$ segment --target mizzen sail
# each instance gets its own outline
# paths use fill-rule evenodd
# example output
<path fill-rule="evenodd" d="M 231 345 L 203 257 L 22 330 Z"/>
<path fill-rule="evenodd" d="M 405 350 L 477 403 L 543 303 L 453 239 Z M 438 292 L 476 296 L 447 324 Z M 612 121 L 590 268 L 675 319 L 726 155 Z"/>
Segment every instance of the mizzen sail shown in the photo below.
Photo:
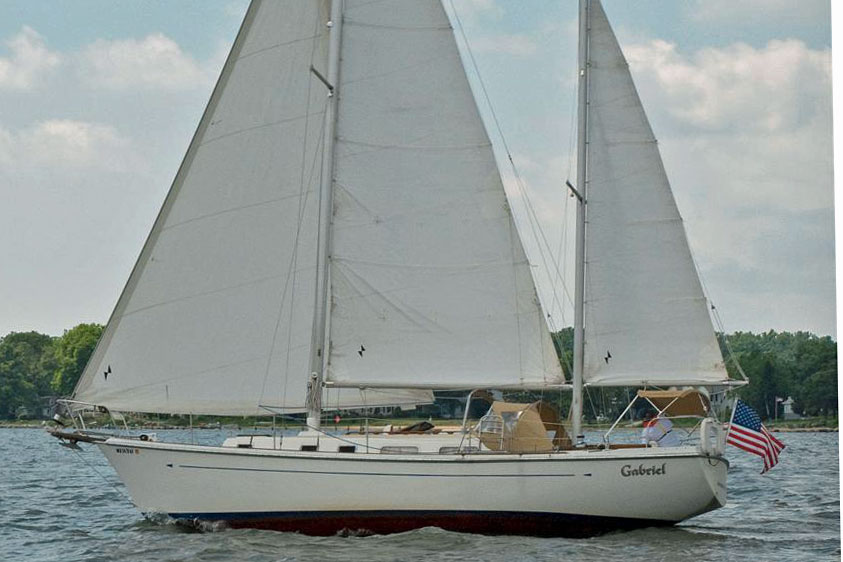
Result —
<path fill-rule="evenodd" d="M 715 384 L 728 379 L 681 219 L 676 206 L 651 127 L 644 112 L 625 59 L 599 1 L 591 1 L 590 10 L 587 154 L 588 174 L 585 305 L 585 343 L 584 382 L 593 385 L 632 385 Z"/>

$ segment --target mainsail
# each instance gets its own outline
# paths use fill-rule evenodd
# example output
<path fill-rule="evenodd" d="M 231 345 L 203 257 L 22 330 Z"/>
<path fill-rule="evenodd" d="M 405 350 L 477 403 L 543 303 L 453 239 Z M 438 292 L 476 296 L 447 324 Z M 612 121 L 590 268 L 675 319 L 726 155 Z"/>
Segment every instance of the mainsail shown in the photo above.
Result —
<path fill-rule="evenodd" d="M 487 136 L 469 88 L 445 11 L 438 0 L 398 0 L 391 3 L 345 0 L 339 74 L 332 217 L 320 217 L 319 201 L 326 112 L 330 1 L 254 0 L 177 176 L 101 340 L 73 395 L 76 400 L 128 411 L 237 415 L 266 413 L 259 405 L 304 412 L 313 341 L 319 220 L 331 220 L 329 262 L 330 293 L 327 382 L 343 388 L 327 388 L 324 403 L 327 408 L 431 402 L 431 392 L 411 389 L 427 387 L 537 387 L 564 381 L 536 295 L 529 265 L 517 234 Z"/>
<path fill-rule="evenodd" d="M 589 11 L 587 164 L 588 176 L 586 251 L 584 381 L 592 385 L 684 385 L 721 383 L 728 379 L 680 216 L 674 200 L 651 127 L 644 112 L 625 59 L 599 1 L 591 1 Z"/>
<path fill-rule="evenodd" d="M 563 382 L 563 377 L 536 294 L 530 268 L 510 212 L 488 135 L 476 107 L 447 15 L 439 1 L 397 0 L 386 4 L 361 0 L 345 0 L 336 147 L 331 266 L 330 354 L 326 380 L 341 385 L 424 387 L 538 387 Z"/>

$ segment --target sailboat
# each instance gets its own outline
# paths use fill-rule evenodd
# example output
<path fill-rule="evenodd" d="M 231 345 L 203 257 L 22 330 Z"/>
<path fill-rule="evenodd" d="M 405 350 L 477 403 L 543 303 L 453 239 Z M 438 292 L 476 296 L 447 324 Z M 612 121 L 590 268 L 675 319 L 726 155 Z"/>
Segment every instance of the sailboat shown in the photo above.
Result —
<path fill-rule="evenodd" d="M 653 134 L 616 38 L 599 0 L 580 0 L 578 185 L 569 185 L 578 202 L 575 345 L 572 385 L 563 375 L 489 140 L 470 87 L 448 16 L 440 0 L 253 0 L 179 171 L 94 353 L 68 403 L 73 413 L 93 406 L 103 411 L 231 416 L 307 413 L 306 429 L 297 435 L 232 437 L 220 446 L 162 442 L 151 436 L 98 436 L 81 427 L 63 438 L 94 441 L 114 467 L 139 510 L 185 521 L 226 521 L 229 525 L 323 534 L 349 530 L 389 533 L 429 526 L 476 533 L 586 536 L 615 529 L 672 524 L 725 505 L 727 467 L 723 431 L 699 388 L 730 385 L 707 305 Z M 388 404 L 409 406 L 431 402 L 435 390 L 520 390 L 563 388 L 573 391 L 570 437 L 552 431 L 541 405 L 495 404 L 480 421 L 450 432 L 431 429 L 336 434 L 321 425 L 324 412 Z M 679 403 L 703 406 L 699 439 L 676 447 L 584 442 L 581 400 L 585 386 L 636 386 L 663 413 Z"/>

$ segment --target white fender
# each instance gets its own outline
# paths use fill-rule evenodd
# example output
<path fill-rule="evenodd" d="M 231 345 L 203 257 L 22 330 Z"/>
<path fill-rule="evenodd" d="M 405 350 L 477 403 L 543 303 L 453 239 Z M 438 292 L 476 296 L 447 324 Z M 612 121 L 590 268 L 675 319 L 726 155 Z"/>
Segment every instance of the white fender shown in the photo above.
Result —
<path fill-rule="evenodd" d="M 700 429 L 700 451 L 704 454 L 717 456 L 722 455 L 725 442 L 725 433 L 721 427 L 720 423 L 716 420 L 712 418 L 707 418 L 702 421 Z"/>

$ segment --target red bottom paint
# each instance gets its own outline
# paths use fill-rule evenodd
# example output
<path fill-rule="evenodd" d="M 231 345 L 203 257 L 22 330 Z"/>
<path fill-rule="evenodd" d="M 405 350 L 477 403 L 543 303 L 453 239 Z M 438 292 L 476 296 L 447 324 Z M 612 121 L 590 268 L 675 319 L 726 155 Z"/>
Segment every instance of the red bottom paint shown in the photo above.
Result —
<path fill-rule="evenodd" d="M 222 521 L 232 528 L 252 528 L 300 533 L 315 536 L 383 534 L 398 533 L 426 527 L 436 527 L 450 531 L 491 535 L 520 535 L 550 537 L 584 538 L 619 530 L 671 525 L 666 521 L 577 515 L 553 513 L 517 512 L 447 511 L 361 511 L 357 512 L 306 512 L 182 514 L 170 514 L 173 518 L 188 524 Z"/>

